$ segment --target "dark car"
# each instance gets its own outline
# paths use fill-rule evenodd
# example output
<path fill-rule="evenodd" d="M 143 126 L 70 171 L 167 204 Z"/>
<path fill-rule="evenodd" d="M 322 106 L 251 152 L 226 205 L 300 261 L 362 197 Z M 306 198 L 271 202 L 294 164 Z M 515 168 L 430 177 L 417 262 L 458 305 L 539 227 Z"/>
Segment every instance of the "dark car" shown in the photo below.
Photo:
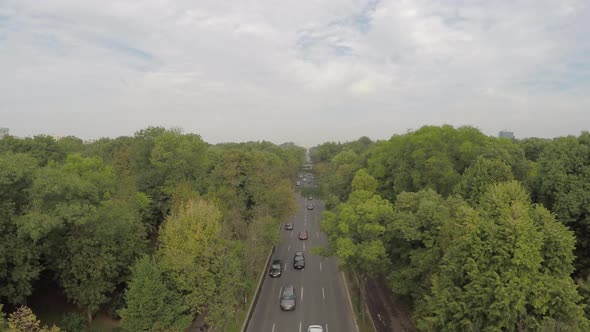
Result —
<path fill-rule="evenodd" d="M 294 258 L 294 262 L 293 267 L 296 269 L 303 269 L 305 266 L 305 259 L 302 251 L 297 251 L 295 254 Z"/>
<path fill-rule="evenodd" d="M 296 304 L 295 299 L 296 301 L 296 297 L 295 290 L 294 286 L 290 284 L 284 287 L 281 292 L 280 302 L 280 306 L 281 310 L 287 311 L 291 311 L 295 310 Z"/>
<path fill-rule="evenodd" d="M 314 209 L 314 205 L 310 203 L 311 204 L 307 204 L 307 210 L 313 210 Z"/>
<path fill-rule="evenodd" d="M 283 264 L 282 261 L 277 259 L 278 260 L 273 260 L 273 261 L 271 265 L 269 273 L 271 277 L 280 277 L 282 273 L 282 268 Z"/>
<path fill-rule="evenodd" d="M 299 233 L 299 239 L 302 240 L 307 240 L 308 238 L 308 232 L 309 231 L 305 230 Z"/>
<path fill-rule="evenodd" d="M 285 226 L 285 229 L 288 230 L 293 230 L 293 224 L 292 222 L 288 222 Z"/>

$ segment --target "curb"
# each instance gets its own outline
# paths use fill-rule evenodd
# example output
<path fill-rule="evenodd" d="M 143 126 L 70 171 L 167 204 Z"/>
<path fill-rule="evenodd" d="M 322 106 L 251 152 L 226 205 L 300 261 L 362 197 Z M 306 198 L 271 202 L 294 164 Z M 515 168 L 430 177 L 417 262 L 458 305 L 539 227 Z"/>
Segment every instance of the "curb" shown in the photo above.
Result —
<path fill-rule="evenodd" d="M 365 309 L 366 311 L 372 326 L 374 331 L 378 331 L 377 330 L 375 323 L 373 319 L 372 314 L 367 303 L 365 301 L 364 306 L 365 304 Z"/>
<path fill-rule="evenodd" d="M 349 291 L 349 286 L 345 276 L 344 272 L 341 271 L 341 274 L 345 284 L 345 288 L 347 296 L 351 311 L 353 319 L 355 324 L 356 330 L 358 332 L 360 331 L 359 328 L 356 318 L 356 315 L 353 306 L 351 298 Z"/>
<path fill-rule="evenodd" d="M 262 284 L 264 280 L 269 263 L 272 255 L 275 249 L 274 245 L 269 253 L 263 270 L 259 279 L 258 285 L 255 293 L 251 301 L 246 318 L 244 322 L 240 331 L 245 332 L 248 326 L 253 313 L 253 309 L 260 295 Z"/>

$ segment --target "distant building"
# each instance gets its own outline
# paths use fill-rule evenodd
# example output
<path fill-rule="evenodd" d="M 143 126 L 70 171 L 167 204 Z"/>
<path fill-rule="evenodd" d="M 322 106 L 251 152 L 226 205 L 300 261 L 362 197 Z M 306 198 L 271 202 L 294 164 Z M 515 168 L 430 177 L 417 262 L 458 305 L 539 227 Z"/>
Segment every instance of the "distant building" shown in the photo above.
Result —
<path fill-rule="evenodd" d="M 514 140 L 515 138 L 514 133 L 509 131 L 500 131 L 499 133 L 499 137 L 502 138 L 508 138 Z"/>
<path fill-rule="evenodd" d="M 0 128 L 0 139 L 4 138 L 4 137 L 9 135 L 9 128 Z"/>

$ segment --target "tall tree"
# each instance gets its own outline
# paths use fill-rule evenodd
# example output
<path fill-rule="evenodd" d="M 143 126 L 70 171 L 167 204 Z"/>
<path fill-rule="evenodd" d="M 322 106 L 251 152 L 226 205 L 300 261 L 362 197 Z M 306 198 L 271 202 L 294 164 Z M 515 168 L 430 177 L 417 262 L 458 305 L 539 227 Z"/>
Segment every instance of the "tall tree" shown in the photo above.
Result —
<path fill-rule="evenodd" d="M 335 212 L 324 212 L 321 228 L 328 236 L 328 247 L 326 253 L 336 256 L 342 268 L 352 273 L 359 281 L 360 298 L 364 300 L 364 287 L 367 277 L 372 274 L 386 271 L 388 262 L 384 242 L 384 237 L 386 226 L 393 217 L 393 207 L 389 202 L 373 192 L 368 190 L 374 189 L 375 180 L 362 169 L 355 176 L 353 190 L 347 202 L 340 204 Z"/>
<path fill-rule="evenodd" d="M 33 180 L 33 175 L 37 168 L 37 161 L 29 155 L 20 153 L 5 152 L 0 154 L 0 301 L 7 303 L 22 303 L 28 295 L 32 294 L 32 282 L 36 280 L 41 270 L 39 259 L 39 247 L 27 237 L 19 234 L 16 221 L 26 210 L 30 203 L 30 190 Z"/>
<path fill-rule="evenodd" d="M 513 179 L 511 168 L 502 161 L 497 159 L 489 160 L 491 159 L 480 158 L 475 163 L 475 164 L 466 169 L 459 183 L 454 187 L 454 192 L 462 196 L 464 199 L 473 204 L 477 203 L 479 199 L 487 189 L 487 187 L 491 184 L 509 181 Z"/>
<path fill-rule="evenodd" d="M 159 267 L 155 261 L 147 256 L 145 256 L 136 262 L 133 268 L 133 275 L 125 293 L 126 308 L 121 310 L 122 324 L 123 329 L 130 331 L 184 331 L 191 325 L 192 317 L 188 312 L 187 306 L 183 304 L 179 294 L 169 288 Z"/>
<path fill-rule="evenodd" d="M 450 331 L 463 330 L 552 330 L 585 331 L 590 327 L 583 315 L 583 306 L 579 304 L 581 298 L 571 277 L 575 239 L 567 228 L 556 222 L 555 218 L 543 207 L 532 205 L 526 192 L 518 182 L 509 182 L 492 185 L 482 197 L 478 209 L 463 208 L 454 222 L 446 224 L 445 233 L 452 238 L 443 245 L 444 255 L 440 270 L 432 277 L 432 292 L 418 307 L 419 327 L 424 330 Z"/>
<path fill-rule="evenodd" d="M 167 218 L 160 231 L 160 241 L 161 245 L 157 253 L 158 261 L 163 271 L 172 281 L 176 289 L 180 292 L 192 315 L 196 316 L 207 313 L 206 318 L 209 323 L 220 323 L 232 316 L 234 306 L 237 304 L 243 287 L 241 279 L 237 253 L 229 243 L 221 237 L 220 211 L 214 204 L 198 198 L 194 198 L 185 202 Z"/>

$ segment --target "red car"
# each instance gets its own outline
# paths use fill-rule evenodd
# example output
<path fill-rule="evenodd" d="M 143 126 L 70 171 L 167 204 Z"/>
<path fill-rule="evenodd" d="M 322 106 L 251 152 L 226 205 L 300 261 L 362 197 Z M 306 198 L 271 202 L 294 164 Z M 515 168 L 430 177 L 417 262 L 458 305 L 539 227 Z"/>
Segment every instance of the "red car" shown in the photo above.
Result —
<path fill-rule="evenodd" d="M 308 231 L 306 230 L 299 233 L 299 239 L 302 240 L 307 240 L 308 238 Z"/>

